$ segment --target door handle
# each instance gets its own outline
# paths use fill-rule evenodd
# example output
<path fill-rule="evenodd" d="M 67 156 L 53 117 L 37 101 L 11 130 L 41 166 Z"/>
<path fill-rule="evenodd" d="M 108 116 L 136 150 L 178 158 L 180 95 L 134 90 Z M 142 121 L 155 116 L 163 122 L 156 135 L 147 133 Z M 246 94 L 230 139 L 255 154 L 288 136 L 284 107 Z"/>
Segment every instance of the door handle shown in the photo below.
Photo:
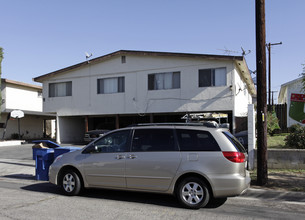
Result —
<path fill-rule="evenodd" d="M 129 155 L 128 158 L 130 159 L 134 159 L 138 157 L 135 155 Z"/>
<path fill-rule="evenodd" d="M 121 159 L 125 159 L 125 156 L 123 155 L 117 155 L 115 158 L 115 159 L 120 160 Z"/>

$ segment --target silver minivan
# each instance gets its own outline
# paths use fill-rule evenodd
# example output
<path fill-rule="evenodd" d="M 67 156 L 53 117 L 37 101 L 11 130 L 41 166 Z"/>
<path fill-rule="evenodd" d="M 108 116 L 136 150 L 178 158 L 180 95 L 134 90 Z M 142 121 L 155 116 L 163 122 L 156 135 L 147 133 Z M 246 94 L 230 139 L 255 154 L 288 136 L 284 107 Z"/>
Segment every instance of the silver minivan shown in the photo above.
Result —
<path fill-rule="evenodd" d="M 223 198 L 240 195 L 249 187 L 250 181 L 249 173 L 246 169 L 247 163 L 247 154 L 243 147 L 229 131 L 219 128 L 210 128 L 198 125 L 178 124 L 148 124 L 115 130 L 89 144 L 81 150 L 63 154 L 56 158 L 49 170 L 49 182 L 60 186 L 66 195 L 78 195 L 82 188 L 104 188 L 174 194 L 183 207 L 196 209 L 206 206 L 212 198 Z"/>

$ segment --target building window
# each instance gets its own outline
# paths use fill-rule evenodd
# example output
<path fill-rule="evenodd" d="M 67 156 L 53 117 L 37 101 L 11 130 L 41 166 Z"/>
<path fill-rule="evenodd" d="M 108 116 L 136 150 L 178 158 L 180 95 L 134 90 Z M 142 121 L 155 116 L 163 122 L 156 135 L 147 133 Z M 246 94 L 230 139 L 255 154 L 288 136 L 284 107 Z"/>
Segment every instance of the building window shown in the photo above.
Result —
<path fill-rule="evenodd" d="M 125 77 L 115 77 L 111 78 L 97 79 L 97 93 L 100 94 L 120 93 L 126 92 L 125 91 Z"/>
<path fill-rule="evenodd" d="M 149 74 L 148 77 L 148 90 L 156 90 L 175 89 L 180 88 L 180 72 L 167 72 L 165 73 L 161 73 Z"/>
<path fill-rule="evenodd" d="M 49 97 L 57 97 L 72 96 L 72 82 L 70 81 L 68 82 L 54 83 L 50 83 L 49 86 Z"/>
<path fill-rule="evenodd" d="M 215 69 L 203 69 L 199 70 L 199 87 L 203 87 L 220 86 L 225 86 L 226 84 L 226 68 L 217 68 Z"/>
<path fill-rule="evenodd" d="M 121 63 L 126 63 L 126 56 L 121 56 Z"/>

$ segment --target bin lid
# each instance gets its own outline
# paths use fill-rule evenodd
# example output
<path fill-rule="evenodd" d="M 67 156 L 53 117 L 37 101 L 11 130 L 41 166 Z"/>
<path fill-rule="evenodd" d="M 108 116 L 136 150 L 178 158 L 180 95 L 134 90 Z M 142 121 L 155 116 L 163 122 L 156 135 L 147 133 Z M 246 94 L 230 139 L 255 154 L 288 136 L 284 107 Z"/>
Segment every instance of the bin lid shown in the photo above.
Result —
<path fill-rule="evenodd" d="M 44 143 L 50 148 L 56 148 L 61 146 L 49 140 L 35 140 L 31 142 L 36 143 Z"/>

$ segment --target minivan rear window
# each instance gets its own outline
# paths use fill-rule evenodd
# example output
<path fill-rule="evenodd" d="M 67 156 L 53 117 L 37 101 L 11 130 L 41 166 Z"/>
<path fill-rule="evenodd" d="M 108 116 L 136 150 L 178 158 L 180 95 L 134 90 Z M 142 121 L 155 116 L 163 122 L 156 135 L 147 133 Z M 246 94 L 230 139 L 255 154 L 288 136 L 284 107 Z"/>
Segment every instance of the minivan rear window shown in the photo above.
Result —
<path fill-rule="evenodd" d="M 223 132 L 225 135 L 231 142 L 239 152 L 246 153 L 246 151 L 243 145 L 229 132 Z"/>
<path fill-rule="evenodd" d="M 176 130 L 180 149 L 180 151 L 220 151 L 220 148 L 218 144 L 214 138 L 209 132 L 205 131 L 197 130 L 178 129 Z"/>

